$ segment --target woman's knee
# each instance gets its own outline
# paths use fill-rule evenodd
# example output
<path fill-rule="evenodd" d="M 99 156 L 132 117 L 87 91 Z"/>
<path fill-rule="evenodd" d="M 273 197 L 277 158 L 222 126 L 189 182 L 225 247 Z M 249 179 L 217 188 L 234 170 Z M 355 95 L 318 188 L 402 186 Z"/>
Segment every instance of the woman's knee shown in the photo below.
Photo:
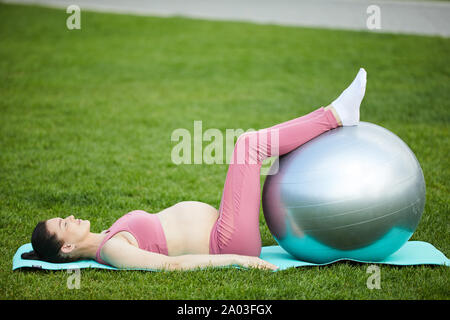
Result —
<path fill-rule="evenodd" d="M 250 132 L 246 132 L 240 135 L 237 140 L 234 148 L 233 157 L 234 163 L 241 164 L 260 164 L 261 162 L 258 155 L 259 151 L 258 144 L 258 136 L 256 131 L 252 131 Z"/>

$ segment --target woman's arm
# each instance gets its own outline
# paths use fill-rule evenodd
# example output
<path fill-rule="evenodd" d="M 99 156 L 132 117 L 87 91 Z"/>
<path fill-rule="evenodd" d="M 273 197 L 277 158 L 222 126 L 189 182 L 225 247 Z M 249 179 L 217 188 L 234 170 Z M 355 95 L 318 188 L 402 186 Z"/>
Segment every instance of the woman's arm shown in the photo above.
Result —
<path fill-rule="evenodd" d="M 101 257 L 104 261 L 113 266 L 119 268 L 165 270 L 190 270 L 198 268 L 237 265 L 244 267 L 249 267 L 276 270 L 276 266 L 256 257 L 236 255 L 232 254 L 216 255 L 194 255 L 168 256 L 143 250 L 117 239 L 110 239 L 104 246 L 101 251 Z"/>
<path fill-rule="evenodd" d="M 248 268 L 254 268 L 276 270 L 278 267 L 272 264 L 257 257 L 229 254 L 220 254 L 218 255 L 184 255 L 176 257 L 178 268 L 178 270 L 188 270 L 197 268 L 208 267 L 214 267 L 223 266 L 236 265 Z"/>

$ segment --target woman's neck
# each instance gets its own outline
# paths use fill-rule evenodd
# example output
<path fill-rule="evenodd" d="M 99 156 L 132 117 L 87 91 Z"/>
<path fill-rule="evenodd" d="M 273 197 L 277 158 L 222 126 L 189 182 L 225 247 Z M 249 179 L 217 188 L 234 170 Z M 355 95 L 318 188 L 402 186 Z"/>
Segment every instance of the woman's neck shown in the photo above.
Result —
<path fill-rule="evenodd" d="M 76 254 L 80 256 L 80 258 L 87 259 L 95 259 L 96 257 L 96 253 L 101 243 L 106 235 L 107 234 L 95 233 L 89 233 L 87 237 L 85 239 L 79 246 L 79 247 Z"/>

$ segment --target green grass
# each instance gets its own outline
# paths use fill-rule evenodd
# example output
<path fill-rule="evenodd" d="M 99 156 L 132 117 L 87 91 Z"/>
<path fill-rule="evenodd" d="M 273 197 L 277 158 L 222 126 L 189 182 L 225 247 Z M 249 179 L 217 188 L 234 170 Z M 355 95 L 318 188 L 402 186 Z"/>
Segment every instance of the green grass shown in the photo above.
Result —
<path fill-rule="evenodd" d="M 412 239 L 430 242 L 449 257 L 450 253 L 449 224 L 449 162 L 450 40 L 443 38 L 328 30 L 171 18 L 142 17 L 82 12 L 81 30 L 67 31 L 65 10 L 26 6 L 0 5 L 0 269 L 0 299 L 449 299 L 449 268 L 428 266 L 406 267 L 381 266 L 381 290 L 367 290 L 367 264 L 339 263 L 324 267 L 302 268 L 273 273 L 257 270 L 217 269 L 187 272 L 162 272 L 82 270 L 80 290 L 67 289 L 67 272 L 11 272 L 12 256 L 19 246 L 28 241 L 37 220 L 72 214 L 91 221 L 92 232 L 100 232 L 125 213 L 139 208 L 154 213 L 183 200 L 197 200 L 219 207 L 227 165 L 174 165 L 171 160 L 171 133 L 178 128 L 187 128 L 192 134 L 194 120 L 203 120 L 203 129 L 260 129 L 297 117 L 329 103 L 348 85 L 361 65 L 368 71 L 368 85 L 360 119 L 384 126 L 402 138 L 415 153 L 423 168 L 427 186 L 427 200 L 422 219 Z M 263 245 L 275 244 L 260 212 Z"/>

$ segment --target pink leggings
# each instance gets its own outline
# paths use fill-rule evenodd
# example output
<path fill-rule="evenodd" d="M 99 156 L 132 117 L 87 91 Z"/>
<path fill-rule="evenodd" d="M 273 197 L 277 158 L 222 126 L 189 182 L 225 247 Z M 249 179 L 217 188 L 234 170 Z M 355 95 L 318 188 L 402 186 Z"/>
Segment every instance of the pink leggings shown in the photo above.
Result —
<path fill-rule="evenodd" d="M 286 154 L 312 139 L 329 130 L 339 126 L 331 110 L 326 110 L 321 106 L 320 108 L 304 116 L 264 129 L 245 133 L 239 136 L 235 145 L 226 178 L 219 211 L 220 215 L 213 228 L 210 235 L 210 254 L 234 254 L 254 256 L 259 256 L 261 251 L 261 239 L 259 227 L 260 201 L 260 172 L 263 160 L 269 157 Z M 272 142 L 271 139 L 277 136 L 277 141 Z"/>

